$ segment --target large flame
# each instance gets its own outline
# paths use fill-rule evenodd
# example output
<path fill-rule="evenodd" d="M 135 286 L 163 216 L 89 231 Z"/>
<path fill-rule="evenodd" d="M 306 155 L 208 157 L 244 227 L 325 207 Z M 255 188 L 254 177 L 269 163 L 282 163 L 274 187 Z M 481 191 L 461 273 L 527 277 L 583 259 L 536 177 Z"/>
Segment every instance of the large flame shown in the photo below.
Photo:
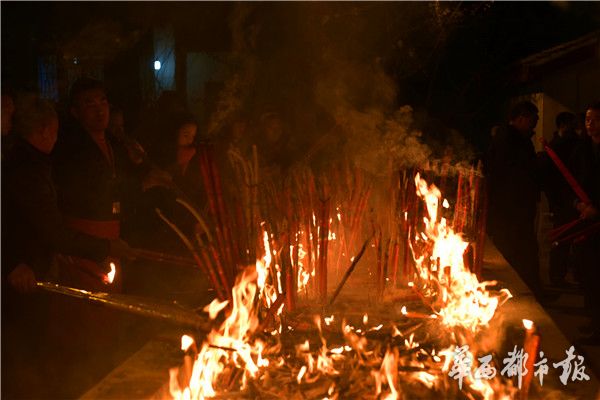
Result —
<path fill-rule="evenodd" d="M 418 195 L 426 202 L 428 214 L 424 219 L 425 232 L 416 238 L 431 243 L 426 249 L 431 248 L 429 253 L 414 254 L 417 270 L 424 283 L 424 288 L 435 297 L 436 312 L 442 319 L 443 323 L 449 326 L 462 326 L 474 331 L 487 325 L 494 315 L 498 306 L 512 296 L 507 289 L 501 290 L 499 295 L 493 295 L 486 289 L 497 282 L 479 282 L 477 276 L 466 268 L 463 257 L 468 243 L 448 225 L 446 219 L 438 216 L 441 193 L 435 185 L 428 186 L 427 182 L 417 174 L 415 180 Z"/>
<path fill-rule="evenodd" d="M 258 326 L 259 321 L 255 311 L 254 300 L 258 289 L 257 282 L 258 275 L 257 268 L 246 268 L 236 281 L 236 285 L 232 290 L 232 305 L 230 313 L 218 330 L 213 330 L 208 336 L 195 360 L 188 386 L 182 390 L 179 386 L 176 372 L 171 374 L 170 392 L 174 399 L 200 399 L 216 396 L 215 386 L 220 375 L 230 363 L 244 369 L 245 373 L 244 378 L 256 376 L 259 368 L 268 365 L 268 360 L 263 359 L 261 353 L 263 346 L 259 340 L 254 341 L 251 336 Z"/>

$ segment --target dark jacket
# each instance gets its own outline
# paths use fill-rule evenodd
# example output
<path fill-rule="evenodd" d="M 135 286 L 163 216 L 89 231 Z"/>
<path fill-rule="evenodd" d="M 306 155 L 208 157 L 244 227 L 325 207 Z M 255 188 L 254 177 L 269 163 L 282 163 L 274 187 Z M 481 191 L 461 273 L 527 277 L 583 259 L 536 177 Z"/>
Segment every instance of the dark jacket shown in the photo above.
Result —
<path fill-rule="evenodd" d="M 580 140 L 574 152 L 573 163 L 573 175 L 591 200 L 596 209 L 600 210 L 600 144 L 594 144 L 590 137 L 586 136 Z M 575 200 L 574 194 L 571 198 Z"/>
<path fill-rule="evenodd" d="M 546 153 L 542 153 L 541 156 L 542 169 L 543 189 L 548 199 L 550 209 L 555 215 L 555 220 L 559 223 L 564 223 L 574 219 L 577 215 L 572 204 L 573 191 L 560 171 L 552 160 Z M 556 154 L 569 170 L 573 174 L 573 162 L 574 152 L 579 140 L 579 138 L 574 131 L 570 131 L 561 136 L 555 131 L 552 139 L 548 145 Z"/>
<path fill-rule="evenodd" d="M 113 151 L 114 165 L 110 164 L 98 146 L 87 132 L 78 127 L 69 132 L 63 132 L 54 152 L 54 170 L 59 196 L 59 207 L 66 216 L 79 219 L 103 221 L 119 220 L 122 196 L 127 185 L 139 184 L 139 179 L 143 171 L 143 167 L 136 167 L 130 160 L 124 146 L 112 136 L 107 133 L 107 141 Z"/>
<path fill-rule="evenodd" d="M 490 231 L 493 235 L 494 229 L 516 228 L 520 226 L 532 226 L 536 213 L 536 207 L 540 194 L 539 171 L 534 147 L 530 137 L 526 137 L 511 126 L 499 130 L 493 138 L 488 152 L 486 166 L 489 185 L 489 203 Z"/>
<path fill-rule="evenodd" d="M 35 148 L 23 139 L 18 139 L 10 155 L 3 161 L 2 170 L 2 262 L 3 276 L 21 262 L 29 264 L 38 275 L 44 273 L 50 264 L 53 253 L 58 252 L 68 255 L 80 256 L 100 262 L 108 256 L 109 242 L 79 233 L 65 227 L 57 203 L 57 193 L 52 177 L 52 170 L 50 157 Z"/>

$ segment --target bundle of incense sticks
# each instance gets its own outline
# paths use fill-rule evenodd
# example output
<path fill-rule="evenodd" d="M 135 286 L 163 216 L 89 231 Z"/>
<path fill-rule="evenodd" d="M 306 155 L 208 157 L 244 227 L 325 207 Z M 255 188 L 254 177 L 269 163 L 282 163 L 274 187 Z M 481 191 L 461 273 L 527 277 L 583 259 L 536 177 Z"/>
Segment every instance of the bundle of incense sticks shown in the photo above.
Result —
<path fill-rule="evenodd" d="M 155 209 L 158 215 L 178 236 L 192 255 L 195 262 L 208 276 L 210 281 L 218 296 L 222 300 L 229 298 L 229 285 L 223 274 L 216 271 L 222 272 L 222 268 L 219 269 L 218 258 L 214 258 L 214 264 L 208 256 L 206 247 L 202 245 L 202 241 L 198 235 L 196 235 L 197 243 L 200 247 L 200 250 L 198 251 L 191 240 L 171 221 L 159 210 Z"/>
<path fill-rule="evenodd" d="M 388 282 L 395 286 L 400 282 L 410 280 L 414 271 L 411 242 L 423 223 L 424 209 L 414 187 L 414 177 L 419 168 L 404 168 L 391 175 L 386 188 L 374 186 L 372 178 L 349 162 L 334 163 L 316 179 L 312 170 L 306 166 L 295 167 L 286 173 L 273 173 L 268 168 L 260 171 L 256 146 L 247 158 L 237 149 L 231 148 L 227 153 L 233 177 L 226 182 L 232 189 L 223 192 L 221 177 L 228 171 L 220 171 L 215 159 L 214 148 L 204 144 L 199 150 L 202 181 L 207 194 L 208 212 L 205 223 L 196 211 L 190 210 L 202 228 L 193 238 L 188 238 L 172 226 L 193 255 L 194 262 L 206 271 L 220 298 L 227 298 L 238 268 L 254 263 L 266 250 L 262 234 L 267 231 L 273 259 L 281 278 L 278 288 L 288 311 L 296 306 L 298 290 L 326 302 L 328 284 L 341 275 L 367 234 L 375 233 L 373 245 L 375 274 L 378 296 L 382 298 Z M 455 167 L 442 162 L 433 164 L 434 170 L 428 170 L 447 191 L 452 207 L 442 213 L 452 222 L 457 233 L 463 231 L 474 240 L 472 267 L 476 272 L 481 270 L 486 212 L 485 183 L 481 174 L 481 165 L 476 168 Z M 298 283 L 309 276 L 308 285 Z"/>

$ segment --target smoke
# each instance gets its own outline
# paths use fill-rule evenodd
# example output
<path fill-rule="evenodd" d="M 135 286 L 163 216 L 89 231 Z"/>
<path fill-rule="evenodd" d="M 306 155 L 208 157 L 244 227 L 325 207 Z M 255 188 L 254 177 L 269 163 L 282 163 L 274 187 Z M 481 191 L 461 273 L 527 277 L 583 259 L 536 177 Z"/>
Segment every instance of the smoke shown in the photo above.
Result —
<path fill-rule="evenodd" d="M 412 107 L 404 106 L 391 116 L 387 116 L 380 110 L 374 109 L 364 112 L 351 109 L 340 109 L 336 115 L 336 121 L 346 135 L 345 154 L 352 157 L 355 165 L 373 175 L 387 175 L 392 172 L 392 168 L 399 168 L 425 164 L 431 152 L 428 146 L 420 142 L 420 132 L 410 130 L 412 123 Z"/>
<path fill-rule="evenodd" d="M 256 31 L 256 26 L 246 26 L 249 15 L 252 10 L 250 5 L 242 3 L 235 6 L 229 24 L 232 34 L 232 51 L 226 63 L 230 70 L 229 77 L 217 100 L 216 108 L 209 120 L 207 131 L 208 137 L 213 136 L 223 129 L 227 123 L 231 121 L 242 108 L 255 80 L 256 72 L 256 57 L 251 51 L 255 47 Z"/>
<path fill-rule="evenodd" d="M 285 150 L 285 158 L 293 163 L 304 162 L 320 166 L 345 156 L 360 168 L 373 174 L 383 174 L 392 166 L 403 167 L 423 164 L 431 155 L 431 148 L 422 142 L 422 134 L 414 127 L 413 108 L 398 103 L 398 84 L 394 77 L 409 75 L 418 71 L 430 60 L 431 54 L 446 37 L 449 28 L 440 17 L 447 13 L 446 5 L 423 3 L 242 3 L 236 5 L 230 20 L 233 52 L 229 64 L 232 72 L 218 101 L 217 110 L 209 120 L 209 133 L 216 133 L 239 115 L 244 115 L 252 129 L 249 140 L 258 145 L 260 154 Z M 261 124 L 265 114 L 276 115 L 284 126 L 284 144 L 271 145 Z"/>

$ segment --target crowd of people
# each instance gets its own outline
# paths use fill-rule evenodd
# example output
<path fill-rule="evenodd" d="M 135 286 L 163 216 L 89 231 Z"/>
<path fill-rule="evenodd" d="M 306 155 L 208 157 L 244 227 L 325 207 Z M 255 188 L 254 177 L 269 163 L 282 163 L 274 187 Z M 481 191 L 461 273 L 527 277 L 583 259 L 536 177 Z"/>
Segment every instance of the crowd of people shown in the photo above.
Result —
<path fill-rule="evenodd" d="M 600 219 L 600 103 L 592 104 L 585 109 L 584 129 L 579 129 L 577 115 L 567 112 L 556 115 L 556 131 L 549 143 L 544 143 L 545 151 L 536 154 L 532 139 L 539 117 L 538 108 L 531 102 L 525 101 L 517 104 L 510 111 L 507 124 L 494 129 L 492 140 L 487 156 L 487 167 L 489 206 L 488 234 L 508 262 L 513 266 L 541 304 L 549 304 L 556 300 L 560 290 L 575 285 L 580 286 L 584 296 L 586 311 L 590 318 L 590 324 L 582 327 L 583 335 L 579 340 L 579 344 L 600 345 L 600 293 L 595 286 L 600 277 L 600 230 L 598 226 Z M 553 237 L 549 263 L 549 283 L 557 290 L 551 291 L 544 287 L 540 269 L 540 260 L 536 224 L 542 191 L 547 197 L 554 232 L 563 234 Z M 571 271 L 573 278 L 570 283 L 566 278 Z"/>
<path fill-rule="evenodd" d="M 136 256 L 136 247 L 185 254 L 185 248 L 155 213 L 157 207 L 189 235 L 197 229 L 174 199 L 182 198 L 206 215 L 207 202 L 200 164 L 201 140 L 215 152 L 219 163 L 227 161 L 227 151 L 233 146 L 247 153 L 251 141 L 282 149 L 288 143 L 281 120 L 275 111 L 267 110 L 261 118 L 252 122 L 254 131 L 264 132 L 264 141 L 248 138 L 250 121 L 238 117 L 218 135 L 219 139 L 209 141 L 201 137 L 198 121 L 174 92 L 165 92 L 136 129 L 127 130 L 123 110 L 111 104 L 102 81 L 84 77 L 73 82 L 65 109 L 59 109 L 51 102 L 29 93 L 2 92 L 2 363 L 13 368 L 2 368 L 3 394 L 10 398 L 27 397 L 67 398 L 78 395 L 67 382 L 78 382 L 77 389 L 88 387 L 115 366 L 115 360 L 106 349 L 114 348 L 122 321 L 118 312 L 64 297 L 45 295 L 36 289 L 39 281 L 48 281 L 79 289 L 121 294 L 128 276 L 136 276 L 130 265 Z M 82 365 L 89 364 L 92 359 L 98 373 L 90 374 Z M 288 160 L 266 160 L 262 163 L 284 165 Z M 271 151 L 276 157 L 286 157 L 278 151 Z M 43 390 L 35 392 L 35 386 L 44 386 Z"/>
<path fill-rule="evenodd" d="M 118 293 L 123 289 L 123 262 L 136 256 L 129 244 L 172 247 L 155 236 L 160 224 L 154 213 L 155 207 L 166 208 L 176 195 L 183 196 L 200 209 L 206 207 L 206 196 L 202 189 L 199 156 L 200 126 L 183 103 L 162 96 L 157 108 L 135 132 L 126 132 L 123 110 L 111 106 L 102 82 L 82 77 L 71 86 L 68 106 L 63 115 L 49 102 L 30 95 L 17 103 L 13 93 L 2 93 L 2 362 L 15 368 L 2 368 L 2 374 L 13 374 L 3 384 L 3 393 L 10 397 L 26 397 L 34 375 L 42 376 L 48 397 L 69 397 L 72 393 L 61 392 L 64 379 L 86 380 L 78 374 L 81 364 L 92 359 L 107 371 L 114 366 L 110 357 L 102 357 L 115 341 L 119 315 L 99 307 L 56 296 L 42 299 L 36 289 L 37 282 L 46 280 L 85 290 Z M 541 283 L 535 224 L 540 191 L 546 191 L 556 228 L 580 218 L 585 228 L 598 222 L 600 207 L 600 104 L 591 105 L 585 112 L 585 132 L 576 133 L 576 116 L 564 112 L 557 117 L 557 132 L 549 145 L 565 163 L 591 200 L 585 201 L 578 197 L 550 159 L 536 154 L 531 140 L 538 117 L 538 110 L 532 103 L 522 102 L 513 107 L 506 125 L 495 130 L 486 165 L 489 178 L 489 233 L 497 247 L 542 302 L 548 300 Z M 600 235 L 596 230 L 576 243 L 564 242 L 552 248 L 550 266 L 550 281 L 557 286 L 566 286 L 565 276 L 576 260 L 576 277 L 584 287 L 586 302 L 592 320 L 590 342 L 597 344 L 600 336 L 600 292 L 592 288 L 600 273 L 598 267 Z M 264 153 L 266 162 L 285 168 L 289 161 L 290 138 L 281 119 L 275 112 L 264 113 L 256 122 L 270 151 Z M 238 117 L 214 147 L 224 160 L 228 146 L 248 147 L 249 121 Z M 57 360 L 64 367 L 57 370 Z"/>

